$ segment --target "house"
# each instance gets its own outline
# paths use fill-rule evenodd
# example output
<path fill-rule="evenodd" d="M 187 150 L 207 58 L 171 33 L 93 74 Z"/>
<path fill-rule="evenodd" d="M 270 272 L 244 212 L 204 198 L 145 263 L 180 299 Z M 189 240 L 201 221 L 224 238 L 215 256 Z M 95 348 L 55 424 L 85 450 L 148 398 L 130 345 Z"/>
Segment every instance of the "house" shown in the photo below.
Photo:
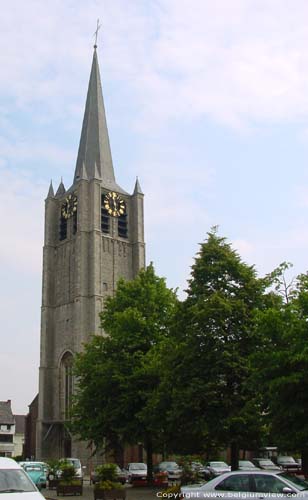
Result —
<path fill-rule="evenodd" d="M 15 423 L 15 419 L 11 407 L 11 399 L 6 401 L 0 401 L 0 456 L 8 457 L 12 457 L 14 454 L 14 445 Z"/>

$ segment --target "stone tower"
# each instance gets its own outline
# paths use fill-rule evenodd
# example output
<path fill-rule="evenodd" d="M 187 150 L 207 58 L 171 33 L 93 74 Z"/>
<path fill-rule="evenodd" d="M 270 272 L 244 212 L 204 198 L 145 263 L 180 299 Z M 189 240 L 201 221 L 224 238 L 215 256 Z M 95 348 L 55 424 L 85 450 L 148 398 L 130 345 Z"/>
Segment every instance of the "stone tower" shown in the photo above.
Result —
<path fill-rule="evenodd" d="M 105 298 L 114 293 L 119 278 L 132 279 L 145 264 L 143 196 L 137 179 L 133 194 L 129 194 L 116 183 L 111 154 L 96 49 L 95 45 L 74 180 L 68 191 L 61 182 L 55 194 L 51 183 L 45 203 L 45 232 L 43 254 L 43 275 L 39 385 L 39 406 L 37 426 L 37 442 L 36 459 L 44 459 L 74 456 L 82 459 L 85 466 L 90 453 L 85 444 L 72 439 L 65 426 L 73 391 L 72 362 L 75 353 L 80 352 L 92 333 L 101 334 L 99 315 L 104 306 Z"/>

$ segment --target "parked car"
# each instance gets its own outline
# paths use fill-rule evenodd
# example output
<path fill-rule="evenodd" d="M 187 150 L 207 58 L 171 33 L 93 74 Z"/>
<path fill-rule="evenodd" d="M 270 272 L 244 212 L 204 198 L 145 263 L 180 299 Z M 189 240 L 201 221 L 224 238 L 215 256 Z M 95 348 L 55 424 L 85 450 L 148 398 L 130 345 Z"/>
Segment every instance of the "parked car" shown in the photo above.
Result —
<path fill-rule="evenodd" d="M 0 488 L 1 500 L 44 500 L 44 498 L 28 475 L 20 465 L 13 459 L 4 457 L 0 457 Z"/>
<path fill-rule="evenodd" d="M 225 462 L 221 461 L 210 461 L 205 464 L 205 468 L 204 469 L 206 478 L 212 478 L 220 475 L 230 471 L 231 467 L 226 464 Z"/>
<path fill-rule="evenodd" d="M 153 479 L 154 485 L 159 486 L 167 486 L 168 484 L 168 472 L 166 471 L 161 471 L 156 468 L 158 467 L 154 467 L 153 472 Z"/>
<path fill-rule="evenodd" d="M 75 471 L 75 477 L 79 479 L 82 479 L 83 477 L 83 469 L 87 467 L 82 467 L 80 460 L 77 458 L 63 458 L 59 460 L 61 461 L 59 462 L 65 462 L 74 467 Z M 61 472 L 59 470 L 58 477 L 62 476 L 61 475 Z"/>
<path fill-rule="evenodd" d="M 168 480 L 171 481 L 176 480 L 180 480 L 182 475 L 182 470 L 176 462 L 172 461 L 164 461 L 160 463 L 156 466 L 156 471 L 167 472 L 168 474 Z"/>
<path fill-rule="evenodd" d="M 145 482 L 147 481 L 147 465 L 144 463 L 129 463 L 127 467 L 128 479 L 129 483 L 133 483 L 138 481 Z"/>
<path fill-rule="evenodd" d="M 194 461 L 189 464 L 192 471 L 198 475 L 200 477 L 206 479 L 207 477 L 207 472 L 204 465 L 200 462 L 198 461 Z"/>
<path fill-rule="evenodd" d="M 256 500 L 268 497 L 272 500 L 277 500 L 282 498 L 293 497 L 308 498 L 308 482 L 291 475 L 283 471 L 276 472 L 269 472 L 261 471 L 239 471 L 226 473 L 211 480 L 204 484 L 185 486 L 181 487 L 181 493 L 184 498 L 195 499 L 215 499 L 222 496 L 224 500 L 231 500 L 245 498 L 255 498 Z"/>
<path fill-rule="evenodd" d="M 281 467 L 284 470 L 295 473 L 300 471 L 301 469 L 301 465 L 297 462 L 296 462 L 294 458 L 290 456 L 278 456 L 277 459 L 277 465 Z"/>
<path fill-rule="evenodd" d="M 280 471 L 281 469 L 279 466 L 274 464 L 270 459 L 262 458 L 255 458 L 252 460 L 255 466 L 259 468 L 264 470 L 271 471 Z"/>
<path fill-rule="evenodd" d="M 127 482 L 128 478 L 128 473 L 125 469 L 121 469 L 118 465 L 114 464 L 116 465 L 116 471 L 117 481 L 123 484 L 124 484 Z M 90 481 L 94 484 L 100 481 L 99 480 L 98 474 L 96 470 L 93 470 L 90 475 Z"/>
<path fill-rule="evenodd" d="M 250 461 L 246 460 L 239 460 L 239 465 L 238 470 L 250 471 L 250 470 L 254 471 L 255 470 L 260 470 L 259 468 Z"/>
<path fill-rule="evenodd" d="M 46 488 L 47 481 L 47 477 L 46 470 L 41 463 L 37 462 L 28 462 L 24 463 L 23 468 L 37 487 L 38 487 L 39 491 L 42 487 Z"/>

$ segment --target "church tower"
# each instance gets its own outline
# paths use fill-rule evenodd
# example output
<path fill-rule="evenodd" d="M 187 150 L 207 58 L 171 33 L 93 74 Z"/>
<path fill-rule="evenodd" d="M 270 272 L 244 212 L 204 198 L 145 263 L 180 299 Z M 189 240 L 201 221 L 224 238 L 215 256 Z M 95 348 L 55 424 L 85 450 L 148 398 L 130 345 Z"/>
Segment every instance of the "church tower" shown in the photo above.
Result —
<path fill-rule="evenodd" d="M 37 442 L 36 459 L 46 459 L 74 456 L 82 459 L 85 465 L 90 452 L 85 443 L 73 440 L 65 426 L 73 391 L 72 362 L 75 354 L 80 351 L 93 333 L 101 334 L 99 314 L 104 307 L 105 299 L 114 293 L 119 278 L 132 279 L 145 264 L 143 194 L 137 179 L 133 194 L 129 194 L 116 183 L 108 135 L 97 55 L 95 46 L 74 179 L 71 187 L 66 190 L 62 180 L 55 194 L 51 183 L 45 203 L 45 232 L 43 254 L 43 274 L 39 384 L 39 405 L 37 427 Z"/>

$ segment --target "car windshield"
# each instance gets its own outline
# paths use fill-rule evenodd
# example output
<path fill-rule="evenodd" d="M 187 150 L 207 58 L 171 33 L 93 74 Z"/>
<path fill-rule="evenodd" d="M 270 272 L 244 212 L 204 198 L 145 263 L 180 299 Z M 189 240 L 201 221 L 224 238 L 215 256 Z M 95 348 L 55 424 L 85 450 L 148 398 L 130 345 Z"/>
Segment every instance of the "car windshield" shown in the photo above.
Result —
<path fill-rule="evenodd" d="M 253 463 L 249 461 L 239 461 L 239 464 L 240 466 L 255 467 Z"/>
<path fill-rule="evenodd" d="M 220 468 L 226 468 L 229 466 L 226 463 L 222 462 L 210 462 L 210 466 Z"/>
<path fill-rule="evenodd" d="M 178 469 L 179 467 L 177 463 L 175 462 L 163 462 L 162 464 L 161 462 L 161 467 L 171 469 Z"/>
<path fill-rule="evenodd" d="M 141 463 L 133 463 L 135 464 L 130 464 L 130 469 L 133 470 L 146 470 L 147 468 L 145 464 Z"/>
<path fill-rule="evenodd" d="M 268 466 L 272 466 L 275 464 L 270 460 L 260 460 L 259 463 L 261 465 Z"/>
<path fill-rule="evenodd" d="M 66 460 L 69 464 L 73 465 L 75 469 L 81 468 L 81 464 L 79 459 L 66 459 Z"/>
<path fill-rule="evenodd" d="M 279 463 L 288 462 L 296 463 L 293 457 L 286 456 L 284 457 L 278 457 L 278 459 Z"/>
<path fill-rule="evenodd" d="M 15 492 L 30 492 L 37 491 L 35 487 L 32 483 L 27 475 L 23 470 L 15 469 L 0 469 L 0 493 Z"/>
<path fill-rule="evenodd" d="M 301 491 L 306 490 L 308 490 L 308 481 L 304 480 L 292 475 L 288 475 L 290 474 L 283 472 L 278 475 L 283 478 L 293 485 L 299 490 Z"/>

